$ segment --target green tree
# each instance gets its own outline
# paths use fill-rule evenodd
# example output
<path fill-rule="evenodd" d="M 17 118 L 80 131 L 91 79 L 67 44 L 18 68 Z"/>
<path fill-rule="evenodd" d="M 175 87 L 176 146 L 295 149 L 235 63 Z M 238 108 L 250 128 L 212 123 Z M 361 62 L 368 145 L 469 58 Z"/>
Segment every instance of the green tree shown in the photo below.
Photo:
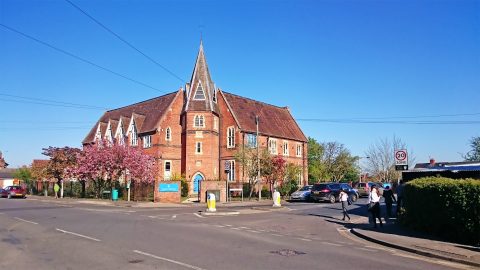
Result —
<path fill-rule="evenodd" d="M 32 185 L 32 174 L 30 168 L 23 166 L 15 171 L 13 175 L 14 177 L 14 178 L 22 180 L 27 186 L 29 191 L 30 191 L 30 195 L 32 192 L 31 193 Z"/>
<path fill-rule="evenodd" d="M 318 142 L 313 138 L 309 137 L 308 140 L 308 183 L 311 184 L 315 183 L 321 180 L 323 176 L 324 169 L 324 165 L 322 162 L 324 151 L 323 145 Z"/>
<path fill-rule="evenodd" d="M 476 137 L 472 137 L 470 141 L 470 144 L 471 150 L 465 155 L 464 156 L 465 161 L 476 161 L 476 162 L 480 161 L 480 136 Z"/>

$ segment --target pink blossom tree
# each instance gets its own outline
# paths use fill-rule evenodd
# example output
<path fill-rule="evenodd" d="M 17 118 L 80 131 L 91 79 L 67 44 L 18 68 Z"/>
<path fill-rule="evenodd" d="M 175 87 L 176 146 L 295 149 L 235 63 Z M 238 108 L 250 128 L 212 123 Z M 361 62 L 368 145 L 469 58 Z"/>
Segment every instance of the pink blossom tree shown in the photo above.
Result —
<path fill-rule="evenodd" d="M 85 181 L 92 181 L 95 186 L 97 199 L 100 195 L 100 191 L 106 186 L 113 189 L 116 182 L 123 177 L 124 179 L 128 176 L 131 181 L 136 182 L 150 183 L 154 181 L 155 173 L 155 161 L 153 157 L 143 153 L 140 148 L 122 145 L 115 143 L 113 144 L 105 142 L 99 144 L 86 146 L 84 148 L 78 156 L 76 166 L 69 171 L 78 179 Z"/>

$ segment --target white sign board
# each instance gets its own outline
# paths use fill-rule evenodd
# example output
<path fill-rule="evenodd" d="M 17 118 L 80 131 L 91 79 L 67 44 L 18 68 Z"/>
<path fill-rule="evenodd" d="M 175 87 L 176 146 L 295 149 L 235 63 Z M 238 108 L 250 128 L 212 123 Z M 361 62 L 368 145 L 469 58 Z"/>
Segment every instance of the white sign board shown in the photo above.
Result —
<path fill-rule="evenodd" d="M 396 166 L 401 165 L 408 165 L 408 156 L 407 151 L 406 149 L 402 149 L 400 150 L 395 150 L 395 164 Z"/>

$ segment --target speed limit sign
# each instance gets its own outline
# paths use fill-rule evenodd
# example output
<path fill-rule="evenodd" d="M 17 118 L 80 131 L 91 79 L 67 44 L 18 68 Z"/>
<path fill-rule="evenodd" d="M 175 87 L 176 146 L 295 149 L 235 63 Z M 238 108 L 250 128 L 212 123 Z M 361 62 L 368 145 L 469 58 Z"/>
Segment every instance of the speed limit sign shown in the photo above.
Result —
<path fill-rule="evenodd" d="M 405 149 L 401 149 L 399 150 L 395 150 L 395 166 L 396 170 L 408 170 L 408 157 L 407 150 Z"/>

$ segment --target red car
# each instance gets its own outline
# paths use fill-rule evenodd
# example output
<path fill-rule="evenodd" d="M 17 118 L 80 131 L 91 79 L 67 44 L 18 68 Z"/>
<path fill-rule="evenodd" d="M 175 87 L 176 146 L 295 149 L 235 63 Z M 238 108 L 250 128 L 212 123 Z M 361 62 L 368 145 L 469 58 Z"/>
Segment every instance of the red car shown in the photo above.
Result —
<path fill-rule="evenodd" d="M 6 197 L 10 199 L 11 198 L 15 197 L 26 198 L 26 189 L 20 186 L 7 186 L 6 188 L 1 190 L 0 193 L 0 197 Z"/>

